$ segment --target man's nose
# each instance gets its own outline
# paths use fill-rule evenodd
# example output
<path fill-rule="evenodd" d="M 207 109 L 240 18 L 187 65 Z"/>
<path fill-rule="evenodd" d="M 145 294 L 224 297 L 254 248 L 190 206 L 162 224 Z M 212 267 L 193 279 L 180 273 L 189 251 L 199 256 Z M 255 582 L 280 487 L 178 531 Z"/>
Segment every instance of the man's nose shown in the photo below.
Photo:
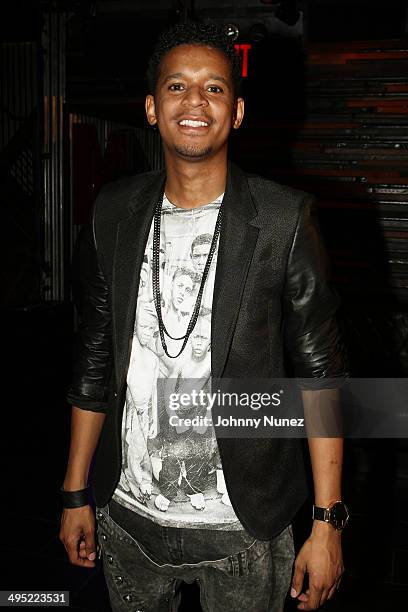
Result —
<path fill-rule="evenodd" d="M 196 106 L 207 105 L 207 100 L 205 96 L 203 91 L 199 85 L 191 85 L 186 91 L 185 100 L 192 106 Z"/>

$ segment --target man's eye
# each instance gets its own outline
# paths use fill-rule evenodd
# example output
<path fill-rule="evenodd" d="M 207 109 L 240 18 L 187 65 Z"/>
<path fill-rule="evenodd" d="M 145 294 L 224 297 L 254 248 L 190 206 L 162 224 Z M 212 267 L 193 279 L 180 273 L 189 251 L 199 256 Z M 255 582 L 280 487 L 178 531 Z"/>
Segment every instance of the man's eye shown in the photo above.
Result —
<path fill-rule="evenodd" d="M 216 85 L 211 85 L 207 88 L 209 92 L 215 93 L 222 93 L 222 88 Z"/>
<path fill-rule="evenodd" d="M 169 88 L 170 91 L 181 91 L 183 89 L 183 85 L 179 83 L 174 83 L 170 85 Z"/>

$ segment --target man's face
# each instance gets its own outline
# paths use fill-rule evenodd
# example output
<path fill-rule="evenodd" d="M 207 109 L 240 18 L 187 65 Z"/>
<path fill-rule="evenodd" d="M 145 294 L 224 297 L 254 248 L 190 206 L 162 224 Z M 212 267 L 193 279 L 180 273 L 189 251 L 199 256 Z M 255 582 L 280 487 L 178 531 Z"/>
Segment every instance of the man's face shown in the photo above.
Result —
<path fill-rule="evenodd" d="M 172 299 L 174 307 L 178 310 L 186 298 L 187 298 L 191 295 L 193 287 L 193 283 L 192 278 L 188 275 L 182 274 L 174 279 L 172 289 Z"/>
<path fill-rule="evenodd" d="M 211 330 L 209 324 L 204 322 L 196 328 L 193 332 L 191 338 L 192 351 L 192 355 L 193 359 L 197 361 L 201 361 L 205 356 L 208 351 L 210 345 L 211 337 Z"/>
<path fill-rule="evenodd" d="M 160 73 L 154 97 L 150 95 L 146 97 L 146 112 L 149 123 L 158 125 L 166 155 L 171 155 L 191 161 L 200 160 L 226 153 L 228 136 L 232 127 L 238 128 L 243 118 L 243 99 L 234 100 L 234 95 L 230 63 L 220 50 L 200 45 L 181 45 L 174 48 L 163 57 L 160 67 Z"/>
<path fill-rule="evenodd" d="M 136 334 L 141 346 L 145 346 L 152 340 L 154 333 L 158 326 L 156 317 L 149 312 L 145 312 L 142 308 L 138 313 L 138 318 L 136 328 Z"/>
<path fill-rule="evenodd" d="M 208 256 L 210 249 L 210 243 L 205 243 L 201 244 L 197 244 L 192 250 L 192 260 L 194 267 L 199 273 L 203 273 Z"/>

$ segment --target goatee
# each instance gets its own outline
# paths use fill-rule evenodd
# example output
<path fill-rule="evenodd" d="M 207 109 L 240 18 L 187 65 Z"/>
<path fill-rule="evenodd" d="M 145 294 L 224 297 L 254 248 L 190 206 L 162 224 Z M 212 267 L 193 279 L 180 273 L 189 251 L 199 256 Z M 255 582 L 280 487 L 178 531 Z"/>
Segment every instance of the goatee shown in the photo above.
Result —
<path fill-rule="evenodd" d="M 190 158 L 197 158 L 197 159 L 205 157 L 210 154 L 212 150 L 212 146 L 205 147 L 205 148 L 194 145 L 186 145 L 182 146 L 176 145 L 174 147 L 175 150 L 180 156 Z"/>

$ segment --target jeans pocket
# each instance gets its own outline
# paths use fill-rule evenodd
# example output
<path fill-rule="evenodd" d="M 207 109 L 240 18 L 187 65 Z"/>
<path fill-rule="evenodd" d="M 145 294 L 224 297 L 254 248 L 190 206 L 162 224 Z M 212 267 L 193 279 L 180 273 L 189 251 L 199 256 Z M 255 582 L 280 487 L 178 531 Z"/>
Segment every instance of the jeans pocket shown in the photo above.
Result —
<path fill-rule="evenodd" d="M 224 559 L 210 563 L 214 568 L 221 571 L 226 574 L 233 577 L 244 577 L 259 573 L 260 568 L 264 566 L 262 570 L 270 571 L 270 562 L 271 558 L 270 551 L 270 543 L 267 541 L 254 540 L 249 547 Z"/>
<path fill-rule="evenodd" d="M 98 526 L 98 536 L 101 540 L 100 544 L 103 552 L 103 542 L 106 542 L 108 537 L 115 543 L 118 548 L 122 546 L 125 551 L 131 551 L 132 556 L 137 559 L 138 563 L 145 566 L 147 570 L 155 571 L 160 570 L 169 572 L 172 568 L 179 567 L 167 562 L 157 556 L 144 544 L 142 544 L 131 535 L 109 515 L 108 507 L 98 508 L 96 514 Z"/>
<path fill-rule="evenodd" d="M 104 552 L 114 548 L 123 551 L 124 555 L 128 554 L 132 558 L 137 557 L 148 566 L 158 567 L 159 565 L 155 559 L 148 550 L 146 550 L 122 527 L 112 519 L 106 507 L 102 508 L 97 508 L 96 514 L 97 522 L 97 532 L 100 545 L 103 553 Z"/>

